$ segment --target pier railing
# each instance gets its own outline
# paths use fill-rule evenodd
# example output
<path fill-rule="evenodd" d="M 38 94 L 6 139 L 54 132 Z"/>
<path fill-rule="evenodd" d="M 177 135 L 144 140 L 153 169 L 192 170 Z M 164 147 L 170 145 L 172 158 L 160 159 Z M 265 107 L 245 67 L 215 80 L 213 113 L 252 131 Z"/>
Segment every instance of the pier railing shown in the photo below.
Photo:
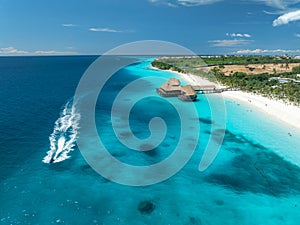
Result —
<path fill-rule="evenodd" d="M 193 88 L 197 93 L 202 94 L 219 93 L 221 93 L 227 91 L 238 91 L 241 89 L 237 87 L 218 88 L 217 88 L 214 86 L 193 86 Z"/>

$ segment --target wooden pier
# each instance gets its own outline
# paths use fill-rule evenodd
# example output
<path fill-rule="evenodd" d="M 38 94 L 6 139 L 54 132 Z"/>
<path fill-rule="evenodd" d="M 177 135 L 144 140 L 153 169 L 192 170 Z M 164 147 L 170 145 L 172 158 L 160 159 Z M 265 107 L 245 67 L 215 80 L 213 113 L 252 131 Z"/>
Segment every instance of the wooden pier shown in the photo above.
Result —
<path fill-rule="evenodd" d="M 216 86 L 212 85 L 205 85 L 203 86 L 192 86 L 195 91 L 199 94 L 204 94 L 221 93 L 227 91 L 238 91 L 241 89 L 237 88 L 217 88 Z"/>

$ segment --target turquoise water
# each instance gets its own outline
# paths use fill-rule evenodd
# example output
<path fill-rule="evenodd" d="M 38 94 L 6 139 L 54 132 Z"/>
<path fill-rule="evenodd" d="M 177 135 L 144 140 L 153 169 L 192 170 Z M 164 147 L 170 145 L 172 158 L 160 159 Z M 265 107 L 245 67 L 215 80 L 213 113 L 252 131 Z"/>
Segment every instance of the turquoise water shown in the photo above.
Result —
<path fill-rule="evenodd" d="M 95 57 L 18 57 L 14 58 L 0 58 L 0 116 L 1 176 L 0 191 L 1 201 L 0 220 L 2 224 L 213 224 L 299 224 L 300 163 L 299 148 L 300 132 L 271 118 L 249 105 L 226 99 L 226 128 L 224 141 L 216 159 L 210 167 L 203 172 L 198 172 L 198 166 L 211 134 L 214 123 L 218 123 L 218 115 L 212 119 L 207 97 L 216 102 L 220 96 L 199 96 L 199 101 L 195 103 L 199 116 L 190 118 L 193 123 L 200 123 L 199 143 L 191 159 L 179 173 L 163 182 L 155 185 L 143 187 L 132 187 L 117 184 L 100 176 L 86 163 L 76 145 L 65 149 L 69 158 L 59 163 L 47 164 L 42 161 L 50 148 L 49 136 L 54 133 L 52 141 L 57 148 L 61 134 L 53 132 L 56 128 L 61 128 L 60 123 L 55 124 L 58 118 L 63 118 L 67 121 L 78 122 L 79 126 L 67 126 L 64 132 L 65 141 L 80 138 L 80 119 L 68 120 L 72 114 L 71 106 L 66 102 L 71 102 L 80 77 Z M 100 137 L 113 155 L 121 161 L 135 165 L 148 165 L 159 162 L 171 154 L 181 134 L 179 128 L 179 118 L 172 106 L 158 96 L 147 98 L 135 105 L 130 116 L 131 128 L 136 136 L 142 138 L 149 136 L 148 122 L 153 116 L 161 116 L 168 126 L 166 137 L 154 151 L 146 152 L 139 152 L 128 149 L 119 143 L 111 127 L 110 112 L 112 100 L 125 85 L 138 78 L 151 76 L 147 92 L 155 94 L 154 87 L 161 85 L 155 78 L 163 78 L 175 77 L 172 73 L 149 69 L 150 60 L 144 59 L 139 63 L 129 66 L 119 71 L 110 81 L 99 97 L 95 120 Z M 154 204 L 154 211 L 145 214 L 138 211 L 138 205 L 145 200 Z M 170 100 L 173 104 L 188 108 L 191 103 L 183 103 L 175 98 Z M 184 131 L 186 136 L 193 136 L 194 129 Z M 86 142 L 92 148 L 94 140 L 90 139 Z M 121 123 L 124 119 L 121 114 L 117 116 Z M 137 98 L 133 93 L 128 99 Z M 129 134 L 124 131 L 121 138 Z"/>

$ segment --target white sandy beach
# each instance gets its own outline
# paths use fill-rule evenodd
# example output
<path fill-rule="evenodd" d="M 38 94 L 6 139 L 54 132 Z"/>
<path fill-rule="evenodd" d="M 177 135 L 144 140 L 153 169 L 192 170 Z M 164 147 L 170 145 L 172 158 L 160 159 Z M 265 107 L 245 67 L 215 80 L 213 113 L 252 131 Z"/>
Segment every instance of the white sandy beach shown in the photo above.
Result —
<path fill-rule="evenodd" d="M 283 102 L 270 99 L 262 96 L 244 92 L 240 91 L 230 91 L 226 92 L 222 92 L 222 97 L 238 100 L 254 106 L 273 117 L 278 119 L 300 130 L 300 107 L 295 106 L 287 104 Z M 220 85 L 211 82 L 201 77 L 190 74 L 177 73 L 181 76 L 183 80 L 192 85 L 215 85 L 220 88 Z"/>
<path fill-rule="evenodd" d="M 235 99 L 252 105 L 258 108 L 271 116 L 276 118 L 282 121 L 299 129 L 300 129 L 300 107 L 297 107 L 283 102 L 270 99 L 262 96 L 244 92 L 238 91 L 230 91 L 228 92 L 223 92 L 222 95 L 227 98 Z"/>

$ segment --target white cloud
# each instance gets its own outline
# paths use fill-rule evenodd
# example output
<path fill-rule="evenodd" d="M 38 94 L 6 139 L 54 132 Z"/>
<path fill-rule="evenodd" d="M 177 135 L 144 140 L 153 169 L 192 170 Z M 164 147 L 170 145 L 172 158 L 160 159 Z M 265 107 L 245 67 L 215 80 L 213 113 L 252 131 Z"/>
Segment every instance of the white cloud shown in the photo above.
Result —
<path fill-rule="evenodd" d="M 193 6 L 206 5 L 211 4 L 222 1 L 224 0 L 148 0 L 149 2 L 154 3 L 161 3 L 172 7 L 181 6 Z"/>
<path fill-rule="evenodd" d="M 220 1 L 222 0 L 177 0 L 177 2 L 179 5 L 188 6 L 206 5 L 215 3 Z"/>
<path fill-rule="evenodd" d="M 170 7 L 177 8 L 179 6 L 175 4 L 170 2 L 167 2 L 166 5 Z"/>
<path fill-rule="evenodd" d="M 72 24 L 62 24 L 63 27 L 76 27 L 78 25 Z"/>
<path fill-rule="evenodd" d="M 231 40 L 212 40 L 208 42 L 211 43 L 211 46 L 218 47 L 229 47 L 233 46 L 246 45 L 250 43 L 250 40 L 240 39 L 235 39 Z"/>
<path fill-rule="evenodd" d="M 295 34 L 295 38 L 296 37 L 300 38 L 300 34 Z"/>
<path fill-rule="evenodd" d="M 88 30 L 95 32 L 108 32 L 113 33 L 122 32 L 122 31 L 109 28 L 91 28 Z"/>
<path fill-rule="evenodd" d="M 296 11 L 290 12 L 282 15 L 273 21 L 273 25 L 274 27 L 282 25 L 287 24 L 294 21 L 300 20 L 300 10 L 298 10 Z"/>
<path fill-rule="evenodd" d="M 275 15 L 282 14 L 281 10 L 280 12 L 274 11 L 276 12 L 272 12 L 264 10 L 263 11 L 264 13 L 270 15 Z"/>
<path fill-rule="evenodd" d="M 257 2 L 261 2 L 267 5 L 268 6 L 270 6 L 274 8 L 284 9 L 286 7 L 284 2 L 280 0 L 256 0 Z"/>
<path fill-rule="evenodd" d="M 51 50 L 47 51 L 43 50 L 33 51 L 27 51 L 19 50 L 13 47 L 0 47 L 0 55 L 8 56 L 19 55 L 55 55 L 75 55 L 79 53 L 72 51 L 57 51 Z"/>
<path fill-rule="evenodd" d="M 226 33 L 226 36 L 233 37 L 239 37 L 243 38 L 241 37 L 250 38 L 251 36 L 252 35 L 245 33 L 246 34 L 238 33 Z"/>
<path fill-rule="evenodd" d="M 240 50 L 234 53 L 237 54 L 277 54 L 275 53 L 280 54 L 291 54 L 300 53 L 300 50 L 292 50 L 276 49 L 255 49 L 253 50 L 247 49 L 243 50 Z"/>
<path fill-rule="evenodd" d="M 0 55 L 16 55 L 23 54 L 27 54 L 28 52 L 21 50 L 19 50 L 13 47 L 4 47 L 0 48 Z"/>
<path fill-rule="evenodd" d="M 289 7 L 289 6 L 296 5 L 294 4 L 300 3 L 300 0 L 255 0 L 255 1 L 264 3 L 265 4 L 268 6 L 270 6 L 274 8 L 283 9 L 285 9 Z"/>
<path fill-rule="evenodd" d="M 74 55 L 78 54 L 77 52 L 69 51 L 63 51 L 47 50 L 37 50 L 39 51 L 35 51 L 34 54 L 35 55 Z"/>
<path fill-rule="evenodd" d="M 215 3 L 217 2 L 224 1 L 226 0 L 148 0 L 149 2 L 154 3 L 161 3 L 172 6 L 180 5 L 185 6 L 191 6 L 206 5 Z M 252 2 L 261 3 L 271 7 L 281 9 L 285 9 L 290 6 L 300 3 L 300 0 L 251 0 Z M 246 1 L 250 1 L 248 0 L 243 0 Z"/>

